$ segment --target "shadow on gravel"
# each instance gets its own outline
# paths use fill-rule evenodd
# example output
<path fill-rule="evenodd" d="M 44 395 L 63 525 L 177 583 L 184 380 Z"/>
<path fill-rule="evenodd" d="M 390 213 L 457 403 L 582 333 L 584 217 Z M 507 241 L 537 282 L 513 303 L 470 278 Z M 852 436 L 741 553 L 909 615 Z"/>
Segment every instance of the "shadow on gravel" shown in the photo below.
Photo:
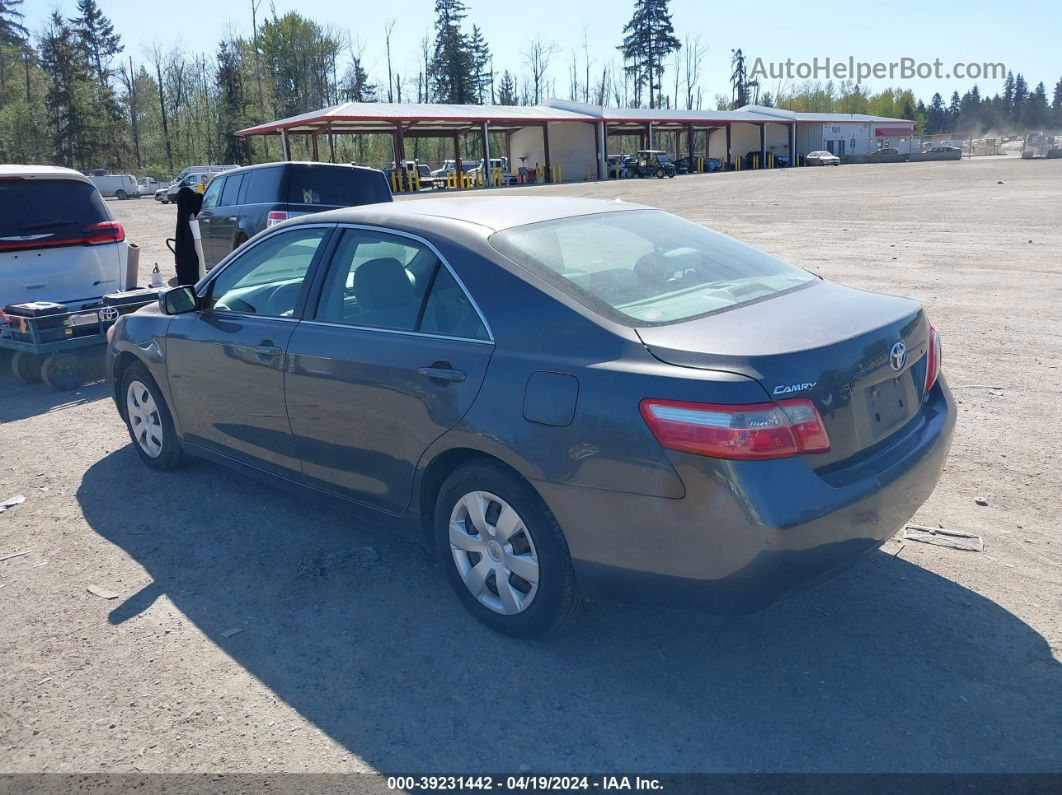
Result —
<path fill-rule="evenodd" d="M 93 402 L 110 397 L 109 389 L 103 380 L 96 380 L 74 390 L 58 392 L 42 383 L 25 383 L 10 372 L 10 359 L 0 356 L 0 424 L 23 419 L 74 406 Z"/>
<path fill-rule="evenodd" d="M 89 468 L 76 495 L 93 530 L 127 551 L 155 581 L 114 608 L 110 623 L 135 620 L 163 594 L 232 658 L 325 733 L 380 771 L 515 771 L 525 764 L 537 771 L 1056 771 L 1062 768 L 1062 672 L 1041 635 L 998 605 L 944 578 L 880 552 L 821 588 L 756 615 L 725 619 L 691 612 L 593 607 L 563 635 L 541 642 L 518 642 L 495 635 L 464 614 L 426 551 L 349 511 L 300 500 L 208 463 L 167 475 L 144 469 L 128 446 Z M 130 483 L 152 498 L 144 511 L 130 510 Z"/>

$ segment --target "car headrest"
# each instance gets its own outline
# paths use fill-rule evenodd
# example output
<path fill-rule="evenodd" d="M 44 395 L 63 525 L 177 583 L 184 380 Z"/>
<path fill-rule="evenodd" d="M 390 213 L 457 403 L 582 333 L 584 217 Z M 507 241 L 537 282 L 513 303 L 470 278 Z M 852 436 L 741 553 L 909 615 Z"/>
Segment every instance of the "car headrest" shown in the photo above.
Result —
<path fill-rule="evenodd" d="M 412 302 L 414 295 L 413 287 L 407 271 L 396 258 L 379 258 L 365 262 L 355 269 L 352 288 L 360 307 L 367 310 L 379 309 L 397 306 Z"/>

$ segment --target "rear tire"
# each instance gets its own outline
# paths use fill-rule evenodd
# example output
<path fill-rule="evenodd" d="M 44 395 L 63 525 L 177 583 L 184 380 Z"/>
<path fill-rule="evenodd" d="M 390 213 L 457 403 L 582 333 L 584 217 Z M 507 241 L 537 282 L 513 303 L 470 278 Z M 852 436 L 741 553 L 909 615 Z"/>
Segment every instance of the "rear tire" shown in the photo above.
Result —
<path fill-rule="evenodd" d="M 566 540 L 558 523 L 538 494 L 525 482 L 498 464 L 477 461 L 456 469 L 443 483 L 434 510 L 435 539 L 439 560 L 455 593 L 470 614 L 499 633 L 525 638 L 539 637 L 558 629 L 569 617 L 578 601 L 573 568 Z"/>
<path fill-rule="evenodd" d="M 42 379 L 41 373 L 44 357 L 40 355 L 30 353 L 23 351 L 16 351 L 11 362 L 11 367 L 14 375 L 27 383 L 39 383 Z"/>
<path fill-rule="evenodd" d="M 71 352 L 57 352 L 49 355 L 44 361 L 40 371 L 42 381 L 56 391 L 69 391 L 75 389 L 84 383 L 84 370 L 81 357 Z"/>
<path fill-rule="evenodd" d="M 130 365 L 123 374 L 121 397 L 123 401 L 123 415 L 135 450 L 143 463 L 154 469 L 165 471 L 181 468 L 189 463 L 189 458 L 182 448 L 176 434 L 171 414 L 159 388 L 144 366 L 138 363 Z"/>
<path fill-rule="evenodd" d="M 127 193 L 123 190 L 118 190 L 115 195 L 117 199 L 122 200 L 127 199 Z"/>

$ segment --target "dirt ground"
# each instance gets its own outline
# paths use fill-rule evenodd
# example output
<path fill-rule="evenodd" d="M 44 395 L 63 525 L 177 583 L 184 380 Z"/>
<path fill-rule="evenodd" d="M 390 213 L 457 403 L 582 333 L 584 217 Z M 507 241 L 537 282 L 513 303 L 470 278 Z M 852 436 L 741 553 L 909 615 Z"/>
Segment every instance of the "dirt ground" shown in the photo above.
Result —
<path fill-rule="evenodd" d="M 102 383 L 62 395 L 0 375 L 0 498 L 23 494 L 26 502 L 0 515 L 0 557 L 26 549 L 30 554 L 0 561 L 0 772 L 543 771 L 1062 771 L 1062 411 L 1062 161 L 1009 160 L 852 166 L 522 189 L 557 194 L 615 197 L 657 205 L 756 245 L 836 281 L 919 298 L 943 335 L 945 372 L 958 400 L 959 421 L 950 459 L 938 488 L 914 521 L 982 534 L 983 554 L 893 541 L 845 575 L 758 615 L 740 618 L 594 605 L 570 632 L 543 642 L 518 642 L 495 635 L 465 615 L 426 551 L 353 512 L 299 500 L 207 463 L 165 475 L 141 467 Z M 174 272 L 162 239 L 172 235 L 175 209 L 144 200 L 110 204 L 142 251 L 144 279 L 155 261 Z M 89 585 L 112 591 L 114 600 L 89 593 Z"/>

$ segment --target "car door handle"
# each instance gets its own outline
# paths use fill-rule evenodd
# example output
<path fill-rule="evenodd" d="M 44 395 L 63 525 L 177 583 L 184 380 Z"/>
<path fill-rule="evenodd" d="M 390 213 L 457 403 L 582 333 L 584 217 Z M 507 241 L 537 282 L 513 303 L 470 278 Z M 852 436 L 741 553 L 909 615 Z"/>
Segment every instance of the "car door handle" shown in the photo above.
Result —
<path fill-rule="evenodd" d="M 197 217 L 198 222 L 201 224 L 208 224 L 212 221 L 210 217 Z"/>
<path fill-rule="evenodd" d="M 239 220 L 237 216 L 231 216 L 226 219 L 230 222 L 233 223 L 239 222 L 237 221 Z"/>
<path fill-rule="evenodd" d="M 273 357 L 281 355 L 283 353 L 283 349 L 278 346 L 266 343 L 264 343 L 252 348 L 259 357 Z"/>
<path fill-rule="evenodd" d="M 466 378 L 466 374 L 462 371 L 452 369 L 437 367 L 423 367 L 418 369 L 418 374 L 433 380 L 451 382 L 463 382 Z"/>

